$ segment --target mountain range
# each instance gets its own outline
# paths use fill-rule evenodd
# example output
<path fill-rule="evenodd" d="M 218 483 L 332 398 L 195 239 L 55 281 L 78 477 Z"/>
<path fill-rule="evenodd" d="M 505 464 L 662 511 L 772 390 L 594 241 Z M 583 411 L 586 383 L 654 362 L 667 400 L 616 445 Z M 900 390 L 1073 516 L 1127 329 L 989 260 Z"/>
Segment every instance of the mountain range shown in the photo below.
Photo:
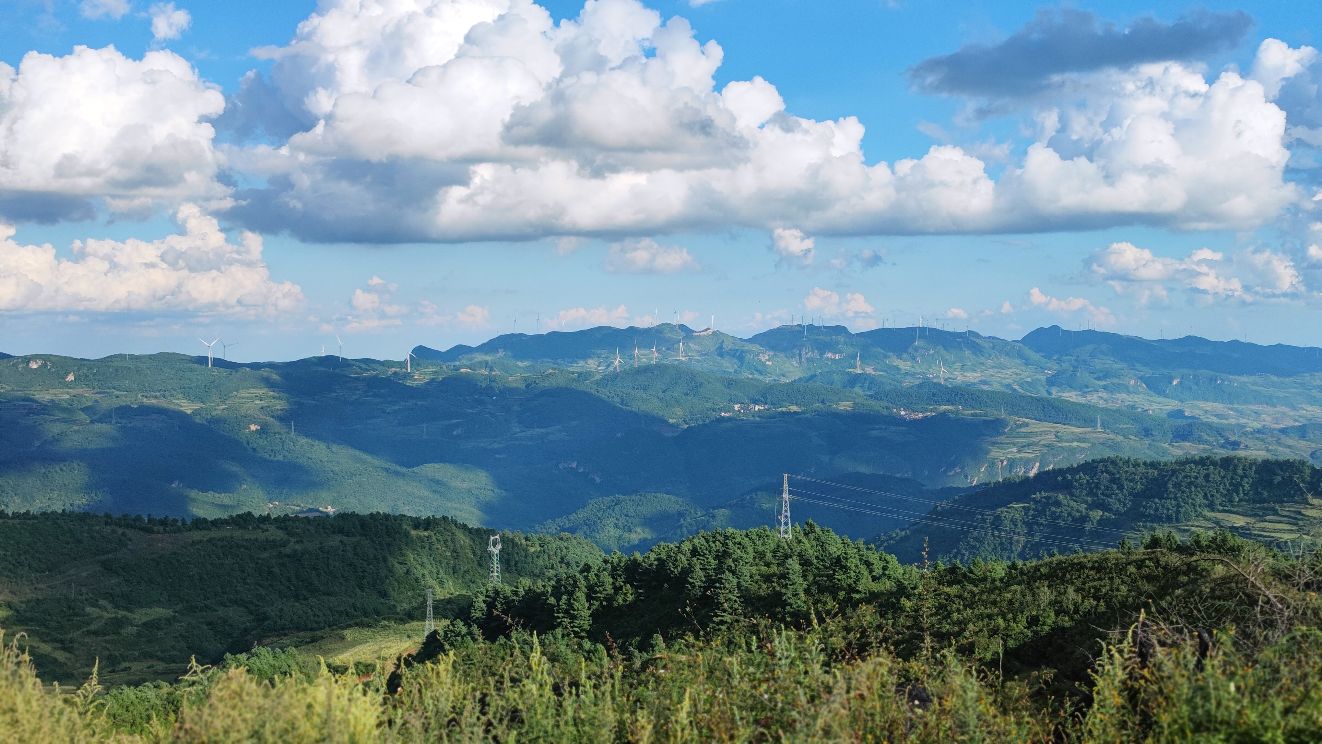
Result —
<path fill-rule="evenodd" d="M 992 482 L 1027 477 L 1106 457 L 1157 459 L 1230 455 L 1322 461 L 1322 350 L 1195 338 L 1152 340 L 1101 332 L 1041 328 L 1017 341 L 934 328 L 883 328 L 854 334 L 842 326 L 780 326 L 744 339 L 715 330 L 665 325 L 501 336 L 479 345 L 414 349 L 415 363 L 323 356 L 287 362 L 237 363 L 176 354 L 120 355 L 91 360 L 41 354 L 0 358 L 0 510 L 71 510 L 184 517 L 346 511 L 441 515 L 492 527 L 576 532 L 607 548 L 629 550 L 708 528 L 772 523 L 784 472 L 939 501 L 971 495 Z M 856 537 L 875 538 L 912 523 L 927 511 L 910 508 L 887 515 L 852 512 L 803 500 L 795 513 Z"/>

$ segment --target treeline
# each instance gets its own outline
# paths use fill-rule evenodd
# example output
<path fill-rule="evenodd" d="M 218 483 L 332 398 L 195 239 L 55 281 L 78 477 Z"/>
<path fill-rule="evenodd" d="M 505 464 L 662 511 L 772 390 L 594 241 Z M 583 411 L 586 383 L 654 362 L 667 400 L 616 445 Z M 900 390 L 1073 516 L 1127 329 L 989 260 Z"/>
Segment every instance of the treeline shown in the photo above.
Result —
<path fill-rule="evenodd" d="M 642 555 L 618 556 L 540 582 L 486 588 L 463 620 L 490 641 L 519 631 L 562 634 L 597 643 L 651 648 L 687 634 L 704 635 L 762 620 L 800 629 L 829 618 L 849 617 L 849 643 L 888 647 L 910 656 L 929 646 L 957 649 L 962 657 L 986 663 L 994 660 L 1002 670 L 1050 670 L 1057 679 L 1077 683 L 1086 680 L 1093 652 L 1109 632 L 1132 623 L 1155 596 L 1190 607 L 1214 603 L 1220 564 L 1195 557 L 1205 554 L 1236 560 L 1260 548 L 1222 532 L 1181 543 L 1168 533 L 1153 534 L 1142 547 L 1024 562 L 983 561 L 929 564 L 929 568 L 901 563 L 892 555 L 808 522 L 787 541 L 768 529 L 713 531 L 673 544 L 663 544 Z"/>
<path fill-rule="evenodd" d="M 809 525 L 788 541 L 766 530 L 712 532 L 655 551 L 486 592 L 464 617 L 444 622 L 415 655 L 365 674 L 327 669 L 288 650 L 260 649 L 227 657 L 214 668 L 196 664 L 178 683 L 102 689 L 95 678 L 74 695 L 43 688 L 19 645 L 0 646 L 0 708 L 0 728 L 19 741 L 508 741 L 657 742 L 766 741 L 1022 741 L 1026 742 L 1317 741 L 1322 735 L 1322 562 L 1316 554 L 1284 554 L 1219 533 L 1182 541 L 1156 534 L 1139 547 L 1036 561 L 907 566 L 866 546 Z"/>

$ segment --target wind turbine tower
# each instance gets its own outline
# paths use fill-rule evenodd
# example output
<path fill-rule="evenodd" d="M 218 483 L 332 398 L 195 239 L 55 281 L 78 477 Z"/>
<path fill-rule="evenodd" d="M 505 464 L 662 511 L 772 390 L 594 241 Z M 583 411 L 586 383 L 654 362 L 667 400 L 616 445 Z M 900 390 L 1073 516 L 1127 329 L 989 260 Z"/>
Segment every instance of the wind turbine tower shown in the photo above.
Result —
<path fill-rule="evenodd" d="M 338 346 L 338 350 L 337 357 L 342 363 L 343 359 L 343 354 L 342 356 L 343 346 L 342 341 L 338 335 L 335 335 Z"/>
<path fill-rule="evenodd" d="M 199 340 L 203 345 L 207 347 L 207 354 L 208 366 L 209 368 L 213 367 L 214 355 L 213 349 L 216 344 L 220 342 L 220 338 L 219 337 L 209 343 L 199 337 Z"/>
<path fill-rule="evenodd" d="M 237 342 L 228 344 L 222 341 L 220 341 L 222 348 L 222 358 L 228 360 L 228 348 L 231 346 L 236 346 L 239 344 Z"/>
<path fill-rule="evenodd" d="M 855 373 L 862 373 L 863 369 L 861 363 L 861 352 L 856 352 L 856 361 L 854 369 Z"/>
<path fill-rule="evenodd" d="M 622 359 L 619 352 L 618 347 L 615 353 L 615 357 L 613 361 L 613 368 L 616 373 L 620 371 L 622 364 Z"/>
<path fill-rule="evenodd" d="M 410 350 L 406 355 L 406 373 L 411 373 L 411 360 L 416 357 Z"/>

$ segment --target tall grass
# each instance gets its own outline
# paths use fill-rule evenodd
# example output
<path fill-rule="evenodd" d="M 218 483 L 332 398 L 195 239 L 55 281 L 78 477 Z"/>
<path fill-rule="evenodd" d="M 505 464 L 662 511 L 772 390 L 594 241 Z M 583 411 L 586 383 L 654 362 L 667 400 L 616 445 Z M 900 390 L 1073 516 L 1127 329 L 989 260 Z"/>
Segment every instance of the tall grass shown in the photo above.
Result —
<path fill-rule="evenodd" d="M 685 641 L 628 656 L 556 634 L 544 638 L 522 634 L 492 642 L 467 642 L 401 671 L 396 692 L 388 692 L 384 668 L 363 679 L 318 667 L 265 678 L 239 664 L 223 670 L 196 666 L 178 683 L 100 691 L 94 679 L 77 692 L 42 685 L 18 641 L 0 645 L 0 740 L 18 744 L 56 742 L 578 742 L 1081 742 L 1322 742 L 1322 633 L 1305 629 L 1258 653 L 1238 650 L 1232 636 L 1218 637 L 1211 650 L 1166 638 L 1142 653 L 1131 636 L 1101 650 L 1086 705 L 1053 704 L 1026 682 L 1004 680 L 945 651 L 907 661 L 881 649 L 842 659 L 827 651 L 825 630 L 733 632 L 712 639 Z"/>

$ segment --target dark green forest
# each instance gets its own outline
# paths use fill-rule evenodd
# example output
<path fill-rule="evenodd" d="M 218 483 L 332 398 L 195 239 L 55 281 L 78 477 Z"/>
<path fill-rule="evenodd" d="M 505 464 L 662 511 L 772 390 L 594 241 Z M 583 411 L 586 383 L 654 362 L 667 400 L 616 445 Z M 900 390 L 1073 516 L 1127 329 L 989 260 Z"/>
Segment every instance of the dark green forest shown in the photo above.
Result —
<path fill-rule="evenodd" d="M 0 626 L 28 633 L 38 665 L 52 678 L 67 682 L 82 677 L 98 659 L 103 680 L 132 681 L 178 675 L 191 655 L 215 661 L 225 653 L 245 651 L 262 640 L 303 631 L 317 631 L 389 620 L 421 619 L 426 588 L 431 587 L 443 605 L 468 603 L 467 595 L 485 585 L 488 571 L 486 548 L 491 531 L 462 525 L 450 519 L 348 514 L 313 519 L 243 515 L 218 520 L 118 517 L 68 513 L 0 515 Z M 503 569 L 511 581 L 540 577 L 602 558 L 596 547 L 577 538 L 511 534 L 504 539 Z"/>
<path fill-rule="evenodd" d="M 1139 543 L 1158 531 L 1184 537 L 1216 530 L 1211 517 L 1225 510 L 1259 514 L 1259 522 L 1219 530 L 1274 547 L 1315 544 L 1317 535 L 1277 535 L 1266 530 L 1315 523 L 1322 471 L 1304 462 L 1224 457 L 1158 461 L 1110 459 L 1007 481 L 970 492 L 932 493 L 902 481 L 875 477 L 826 482 L 804 476 L 791 477 L 791 501 L 800 529 L 794 557 L 764 529 L 733 530 L 731 523 L 770 524 L 778 507 L 774 490 L 720 512 L 699 512 L 675 497 L 657 493 L 602 499 L 571 516 L 542 525 L 542 533 L 506 533 L 502 563 L 507 581 L 491 599 L 498 616 L 530 630 L 549 632 L 564 611 L 558 595 L 580 596 L 594 614 L 584 633 L 610 633 L 616 641 L 645 642 L 653 634 L 709 626 L 717 616 L 767 615 L 787 623 L 865 603 L 899 602 L 923 560 L 964 565 L 1061 555 L 1091 566 L 1083 555 Z M 345 514 L 310 518 L 243 515 L 197 520 L 26 512 L 0 515 L 0 624 L 29 633 L 39 667 L 63 681 L 78 677 L 99 658 L 103 679 L 119 682 L 169 676 L 191 655 L 213 660 L 265 642 L 382 622 L 420 621 L 428 587 L 446 613 L 467 610 L 486 587 L 489 530 L 469 527 L 449 518 Z M 856 513 L 876 526 L 871 542 L 845 538 L 814 520 L 819 512 L 850 520 Z M 663 541 L 643 554 L 604 553 L 592 543 L 613 549 Z M 1130 587 L 1159 595 L 1174 589 L 1140 583 Z M 533 583 L 554 575 L 574 586 Z M 1293 515 L 1278 525 L 1268 513 Z M 810 601 L 796 586 L 819 591 Z"/>
<path fill-rule="evenodd" d="M 1219 532 L 1181 539 L 1164 532 L 1110 551 L 1021 561 L 930 562 L 914 565 L 810 523 L 785 540 L 769 529 L 715 531 L 630 556 L 614 555 L 539 575 L 532 571 L 499 585 L 474 585 L 466 603 L 446 603 L 438 629 L 411 652 L 387 664 L 336 668 L 287 646 L 267 646 L 194 662 L 177 680 L 107 687 L 100 675 L 62 695 L 39 685 L 40 659 L 28 656 L 35 635 L 0 645 L 0 701 L 0 722 L 26 742 L 64 739 L 135 741 L 254 740 L 285 741 L 735 741 L 788 740 L 1005 741 L 1315 741 L 1322 732 L 1321 562 L 1316 551 L 1278 551 Z M 303 537 L 383 528 L 322 521 Z"/>
<path fill-rule="evenodd" d="M 928 514 L 883 541 L 887 549 L 912 560 L 926 541 L 935 555 L 968 559 L 983 557 L 1022 558 L 1086 547 L 1106 547 L 1124 538 L 1161 528 L 1207 524 L 1208 514 L 1233 513 L 1245 517 L 1231 522 L 1238 533 L 1269 542 L 1318 539 L 1315 523 L 1322 514 L 1322 470 L 1302 461 L 1264 460 L 1236 457 L 1206 457 L 1164 461 L 1143 461 L 1120 458 L 1108 458 L 1027 478 L 1016 478 L 936 504 Z M 834 492 L 853 498 L 855 494 L 838 490 Z"/>

